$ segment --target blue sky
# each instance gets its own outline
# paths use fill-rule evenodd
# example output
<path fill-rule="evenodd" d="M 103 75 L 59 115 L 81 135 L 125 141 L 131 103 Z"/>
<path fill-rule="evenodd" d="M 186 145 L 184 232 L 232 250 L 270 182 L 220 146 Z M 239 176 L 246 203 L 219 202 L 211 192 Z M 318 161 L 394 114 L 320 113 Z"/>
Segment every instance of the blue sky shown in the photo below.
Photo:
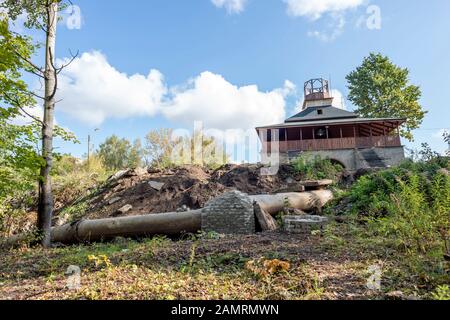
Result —
<path fill-rule="evenodd" d="M 61 59 L 68 56 L 68 50 L 79 50 L 82 56 L 63 78 L 60 96 L 63 100 L 57 108 L 57 123 L 75 132 L 82 145 L 58 144 L 60 151 L 72 153 L 79 156 L 86 152 L 86 137 L 91 132 L 96 145 L 112 133 L 129 139 L 142 138 L 151 129 L 165 127 L 192 129 L 193 120 L 203 120 L 207 127 L 248 129 L 256 125 L 275 123 L 292 114 L 302 97 L 303 82 L 314 77 L 331 78 L 333 88 L 342 93 L 344 101 L 347 93 L 345 77 L 372 51 L 386 54 L 398 65 L 409 68 L 412 83 L 420 85 L 423 91 L 422 104 L 429 112 L 420 130 L 415 131 L 415 147 L 426 141 L 436 150 L 443 151 L 446 147 L 439 135 L 439 131 L 450 127 L 450 109 L 448 105 L 450 85 L 450 36 L 450 0 L 421 1 L 349 0 L 321 0 L 171 0 L 131 1 L 79 0 L 73 2 L 81 9 L 82 24 L 80 29 L 69 29 L 61 22 L 58 31 L 57 56 Z M 372 5 L 381 10 L 381 29 L 368 29 L 366 22 L 370 15 L 366 9 Z M 95 116 L 93 122 L 87 119 L 91 111 Z M 353 109 L 349 101 L 345 101 L 347 109 Z"/>

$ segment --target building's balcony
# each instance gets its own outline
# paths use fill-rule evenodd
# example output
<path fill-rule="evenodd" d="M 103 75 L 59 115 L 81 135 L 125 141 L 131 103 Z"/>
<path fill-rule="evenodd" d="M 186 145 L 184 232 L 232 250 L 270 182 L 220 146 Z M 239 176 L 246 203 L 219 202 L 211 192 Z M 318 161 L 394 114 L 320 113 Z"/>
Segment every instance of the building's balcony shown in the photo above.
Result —
<path fill-rule="evenodd" d="M 350 149 L 361 148 L 384 147 L 401 147 L 401 140 L 399 136 L 373 136 L 371 137 L 351 137 L 345 138 L 325 139 L 305 140 L 283 141 L 279 141 L 279 151 L 282 153 L 286 153 L 292 151 L 318 151 L 327 150 Z M 271 146 L 275 142 L 263 142 L 263 152 L 272 152 Z"/>

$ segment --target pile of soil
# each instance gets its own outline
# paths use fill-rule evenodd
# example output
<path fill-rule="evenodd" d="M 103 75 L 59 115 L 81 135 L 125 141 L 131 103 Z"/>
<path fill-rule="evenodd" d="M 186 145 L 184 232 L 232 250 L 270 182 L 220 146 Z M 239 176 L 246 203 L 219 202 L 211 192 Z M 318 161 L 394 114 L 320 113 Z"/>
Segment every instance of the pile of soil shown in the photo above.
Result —
<path fill-rule="evenodd" d="M 185 166 L 173 169 L 157 170 L 150 168 L 146 170 L 141 169 L 122 171 L 111 177 L 104 185 L 100 187 L 87 198 L 77 201 L 84 204 L 83 208 L 86 212 L 82 218 L 90 219 L 158 213 L 184 211 L 202 208 L 211 199 L 230 190 L 238 190 L 250 194 L 262 194 L 273 193 L 301 179 L 290 165 L 282 165 L 277 175 L 269 176 L 261 174 L 262 165 L 226 165 L 216 170 L 210 170 L 196 166 Z M 62 208 L 59 212 L 63 212 L 65 208 Z M 78 205 L 73 203 L 69 206 Z"/>

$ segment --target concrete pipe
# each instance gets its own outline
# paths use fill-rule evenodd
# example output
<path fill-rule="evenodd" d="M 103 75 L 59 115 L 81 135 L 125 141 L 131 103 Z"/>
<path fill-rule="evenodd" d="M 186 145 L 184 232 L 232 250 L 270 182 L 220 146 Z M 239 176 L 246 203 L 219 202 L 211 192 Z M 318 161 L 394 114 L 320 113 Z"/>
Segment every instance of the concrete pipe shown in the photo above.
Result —
<path fill-rule="evenodd" d="M 186 233 L 195 233 L 202 229 L 202 210 L 194 210 L 194 211 L 145 215 L 91 220 L 82 220 L 74 223 L 52 228 L 52 242 L 57 243 L 70 244 L 82 242 L 88 242 L 114 239 L 116 237 L 142 237 L 156 235 L 163 235 L 174 236 Z M 310 192 L 296 193 L 285 193 L 273 195 L 260 195 L 250 196 L 251 199 L 259 204 L 261 208 L 270 214 L 274 215 L 281 211 L 287 206 L 297 209 L 307 211 L 322 207 L 333 198 L 332 192 L 327 190 L 319 190 Z M 28 235 L 20 235 L 10 238 L 2 243 L 6 246 L 12 246 L 26 239 Z"/>
<path fill-rule="evenodd" d="M 52 241 L 58 243 L 68 243 L 87 242 L 113 239 L 116 237 L 142 237 L 156 235 L 164 235 L 173 236 L 185 233 L 195 233 L 201 229 L 201 210 L 189 211 L 190 212 L 156 214 L 137 216 L 89 220 L 82 220 L 78 222 L 53 228 L 52 233 Z"/>
<path fill-rule="evenodd" d="M 286 193 L 271 195 L 258 195 L 250 196 L 252 200 L 257 202 L 260 206 L 263 209 L 270 214 L 274 215 L 280 212 L 287 206 L 291 208 L 307 211 L 313 210 L 317 208 L 322 208 L 326 204 L 333 199 L 333 193 L 328 190 L 318 190 L 316 191 L 297 193 Z"/>

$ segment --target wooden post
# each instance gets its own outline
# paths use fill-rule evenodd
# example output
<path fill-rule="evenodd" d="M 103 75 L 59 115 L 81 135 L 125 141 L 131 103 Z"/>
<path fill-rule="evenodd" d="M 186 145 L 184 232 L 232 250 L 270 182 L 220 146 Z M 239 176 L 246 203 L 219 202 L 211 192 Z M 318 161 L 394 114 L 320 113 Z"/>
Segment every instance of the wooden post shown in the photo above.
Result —
<path fill-rule="evenodd" d="M 285 150 L 283 150 L 283 152 L 287 152 L 289 151 L 288 142 L 288 128 L 283 129 L 285 130 Z"/>
<path fill-rule="evenodd" d="M 340 138 L 343 139 L 343 134 L 342 127 L 340 127 Z"/>
<path fill-rule="evenodd" d="M 303 130 L 304 129 L 300 128 L 300 148 L 302 152 L 304 150 L 303 139 Z"/>

